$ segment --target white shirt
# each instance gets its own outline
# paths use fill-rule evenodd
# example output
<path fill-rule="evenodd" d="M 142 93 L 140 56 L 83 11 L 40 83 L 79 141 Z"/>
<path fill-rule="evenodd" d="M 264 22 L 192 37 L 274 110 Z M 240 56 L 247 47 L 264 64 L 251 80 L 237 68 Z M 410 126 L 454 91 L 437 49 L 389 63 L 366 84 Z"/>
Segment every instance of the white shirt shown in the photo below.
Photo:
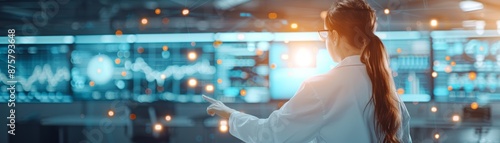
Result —
<path fill-rule="evenodd" d="M 313 77 L 305 81 L 295 95 L 278 110 L 273 111 L 267 119 L 260 119 L 254 116 L 236 111 L 232 113 L 229 119 L 229 133 L 245 142 L 260 143 L 304 143 L 308 142 L 333 143 L 369 143 L 380 142 L 383 140 L 378 137 L 375 129 L 374 108 L 370 101 L 372 90 L 371 82 L 364 65 L 360 60 L 360 55 L 347 57 L 343 60 L 333 69 L 325 74 Z M 399 98 L 402 120 L 402 124 L 397 136 L 403 143 L 412 143 L 409 131 L 409 114 L 403 102 Z M 383 139 L 383 134 L 379 136 Z"/>

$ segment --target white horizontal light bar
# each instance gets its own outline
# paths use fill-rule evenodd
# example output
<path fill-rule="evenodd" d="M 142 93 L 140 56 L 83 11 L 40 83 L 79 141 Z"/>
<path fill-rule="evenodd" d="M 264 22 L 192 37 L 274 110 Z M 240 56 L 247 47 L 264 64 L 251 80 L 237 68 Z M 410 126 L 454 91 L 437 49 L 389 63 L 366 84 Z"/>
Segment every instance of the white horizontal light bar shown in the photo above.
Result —
<path fill-rule="evenodd" d="M 137 34 L 137 39 L 136 43 L 156 43 L 175 42 L 213 42 L 214 40 L 214 33 L 187 33 L 179 34 L 181 33 L 177 34 Z"/>
<path fill-rule="evenodd" d="M 321 41 L 321 39 L 318 34 L 317 32 L 277 32 L 279 33 L 274 33 L 274 37 L 275 35 L 274 41 Z"/>
<path fill-rule="evenodd" d="M 215 33 L 214 38 L 214 40 L 219 40 L 223 42 L 242 42 L 261 41 L 273 41 L 271 40 L 275 39 L 275 34 L 268 32 L 243 32 L 241 33 Z"/>
<path fill-rule="evenodd" d="M 113 35 L 83 35 L 81 36 L 75 36 L 75 43 L 83 44 L 98 43 L 131 43 L 135 42 L 136 38 L 136 36 L 134 35 L 123 35 L 119 36 Z"/>
<path fill-rule="evenodd" d="M 402 96 L 401 94 L 401 99 L 405 102 L 429 102 L 431 99 L 430 95 L 426 94 L 403 94 Z"/>
<path fill-rule="evenodd" d="M 15 39 L 17 44 L 72 44 L 74 43 L 79 44 L 102 43 L 157 43 L 180 42 L 213 42 L 217 40 L 224 42 L 255 42 L 260 41 L 264 42 L 275 41 L 321 41 L 321 40 L 317 32 L 278 32 L 274 33 L 268 32 L 237 32 L 233 33 L 200 33 L 166 34 L 130 34 L 118 36 L 114 35 L 88 35 L 66 36 L 16 36 Z M 450 38 L 473 37 L 500 37 L 496 30 L 485 30 L 485 34 L 479 35 L 474 31 L 434 31 L 430 33 L 434 38 Z M 417 31 L 392 31 L 388 32 L 375 32 L 376 35 L 383 40 L 411 40 L 425 38 L 421 35 L 426 35 L 428 34 Z M 0 37 L 0 44 L 9 44 L 7 35 Z"/>
<path fill-rule="evenodd" d="M 437 39 L 454 38 L 470 38 L 489 37 L 500 37 L 500 33 L 499 33 L 495 30 L 484 30 L 484 33 L 480 34 L 477 33 L 476 30 L 458 30 L 454 31 L 435 31 L 431 32 L 431 35 L 433 39 Z"/>
<path fill-rule="evenodd" d="M 15 44 L 70 44 L 74 43 L 74 36 L 16 36 L 14 37 L 15 41 Z M 8 39 L 10 38 L 8 37 L 0 37 L 0 44 L 9 44 Z"/>
<path fill-rule="evenodd" d="M 382 40 L 413 40 L 422 38 L 421 33 L 422 32 L 412 31 L 393 31 L 391 32 L 375 32 L 376 35 Z"/>

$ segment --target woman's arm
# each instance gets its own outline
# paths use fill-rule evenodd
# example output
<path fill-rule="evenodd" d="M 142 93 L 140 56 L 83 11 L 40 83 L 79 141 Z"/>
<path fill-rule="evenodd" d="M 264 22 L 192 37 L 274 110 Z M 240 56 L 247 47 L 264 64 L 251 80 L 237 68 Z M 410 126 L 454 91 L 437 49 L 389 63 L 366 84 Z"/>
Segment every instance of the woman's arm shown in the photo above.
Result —
<path fill-rule="evenodd" d="M 271 113 L 271 115 L 266 119 L 260 119 L 254 116 L 236 111 L 231 114 L 229 120 L 229 132 L 234 136 L 246 142 L 257 142 L 261 143 L 266 142 L 308 142 L 315 138 L 316 135 L 324 122 L 324 111 L 323 104 L 321 103 L 312 87 L 305 82 L 296 93 L 288 102 L 284 104 L 282 108 Z"/>
<path fill-rule="evenodd" d="M 403 101 L 400 98 L 400 108 L 402 115 L 402 120 L 401 127 L 402 137 L 401 135 L 402 142 L 407 143 L 412 143 L 412 139 L 410 133 L 410 118 L 411 118 L 407 109 Z"/>

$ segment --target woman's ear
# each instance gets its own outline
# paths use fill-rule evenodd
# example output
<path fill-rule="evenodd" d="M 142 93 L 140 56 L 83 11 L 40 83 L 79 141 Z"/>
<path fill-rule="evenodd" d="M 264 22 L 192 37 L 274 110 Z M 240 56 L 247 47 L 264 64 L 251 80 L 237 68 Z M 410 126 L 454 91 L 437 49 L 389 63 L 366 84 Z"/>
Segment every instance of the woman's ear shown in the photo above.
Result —
<path fill-rule="evenodd" d="M 331 39 L 334 46 L 338 46 L 340 39 L 338 32 L 336 30 L 332 30 L 331 33 Z"/>

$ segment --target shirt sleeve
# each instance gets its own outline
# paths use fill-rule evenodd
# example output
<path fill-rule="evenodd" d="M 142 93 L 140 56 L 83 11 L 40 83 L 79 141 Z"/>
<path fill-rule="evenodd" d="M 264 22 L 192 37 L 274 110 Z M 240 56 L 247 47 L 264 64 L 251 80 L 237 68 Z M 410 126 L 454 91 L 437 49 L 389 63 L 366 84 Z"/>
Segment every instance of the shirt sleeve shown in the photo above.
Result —
<path fill-rule="evenodd" d="M 412 139 L 410 133 L 410 118 L 411 118 L 409 113 L 403 101 L 400 98 L 400 108 L 402 116 L 402 122 L 400 131 L 401 135 L 401 139 L 403 143 L 412 143 Z"/>
<path fill-rule="evenodd" d="M 280 142 L 307 142 L 315 139 L 318 131 L 324 122 L 324 111 L 323 105 L 316 95 L 314 90 L 305 81 L 294 96 L 278 110 L 273 111 L 267 119 L 260 119 L 254 116 L 236 111 L 231 114 L 229 120 L 229 130 L 230 134 L 245 142 L 257 142 L 261 143 Z"/>

